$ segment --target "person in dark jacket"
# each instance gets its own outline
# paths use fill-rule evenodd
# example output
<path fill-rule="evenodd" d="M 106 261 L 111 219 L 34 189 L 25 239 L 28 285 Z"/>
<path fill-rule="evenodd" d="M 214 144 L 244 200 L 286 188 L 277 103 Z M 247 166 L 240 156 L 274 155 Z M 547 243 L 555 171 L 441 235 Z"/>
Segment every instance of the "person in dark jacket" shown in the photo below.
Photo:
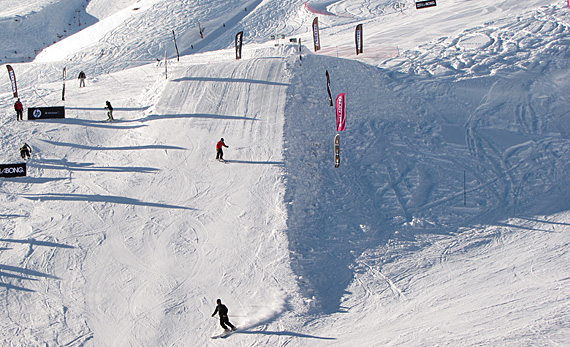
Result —
<path fill-rule="evenodd" d="M 217 160 L 224 160 L 223 157 L 223 147 L 230 148 L 224 143 L 224 139 L 222 137 L 221 139 L 216 145 L 217 154 L 216 157 Z"/>
<path fill-rule="evenodd" d="M 110 102 L 111 101 L 106 101 L 106 105 L 105 109 L 109 110 L 107 111 L 108 121 L 112 121 L 114 120 L 113 115 L 113 108 Z"/>
<path fill-rule="evenodd" d="M 80 87 L 85 87 L 85 81 L 86 75 L 83 70 L 79 74 L 78 79 L 80 80 L 80 84 L 79 87 L 82 88 Z"/>
<path fill-rule="evenodd" d="M 30 158 L 31 156 L 32 149 L 31 148 L 26 142 L 20 149 L 20 154 L 22 158 L 23 159 L 25 160 Z"/>
<path fill-rule="evenodd" d="M 226 306 L 222 304 L 221 299 L 217 299 L 217 305 L 215 310 L 211 317 L 214 317 L 218 312 L 220 320 L 220 324 L 225 331 L 229 332 L 231 327 L 231 331 L 235 331 L 236 327 L 229 322 L 228 314 L 228 310 Z"/>
<path fill-rule="evenodd" d="M 20 100 L 19 97 L 14 105 L 15 110 L 17 115 L 17 120 L 23 120 L 23 105 Z"/>

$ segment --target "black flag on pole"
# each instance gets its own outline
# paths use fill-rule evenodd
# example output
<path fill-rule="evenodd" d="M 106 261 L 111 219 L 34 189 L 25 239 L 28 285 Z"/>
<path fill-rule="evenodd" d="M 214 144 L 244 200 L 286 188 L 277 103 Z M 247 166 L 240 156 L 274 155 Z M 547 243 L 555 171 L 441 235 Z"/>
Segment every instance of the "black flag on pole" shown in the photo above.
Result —
<path fill-rule="evenodd" d="M 236 58 L 236 60 L 237 60 L 241 59 L 242 53 L 243 32 L 244 31 L 240 31 L 240 32 L 236 34 L 235 39 Z"/>
<path fill-rule="evenodd" d="M 66 73 L 66 67 L 64 67 L 63 70 L 63 80 L 62 97 L 62 101 L 65 101 L 65 89 Z"/>
<path fill-rule="evenodd" d="M 327 90 L 329 97 L 330 102 L 330 106 L 333 106 L 332 93 L 331 94 L 330 83 L 330 79 L 329 74 L 327 69 L 326 72 L 327 86 Z"/>
<path fill-rule="evenodd" d="M 6 64 L 9 75 L 11 81 L 14 98 L 18 98 L 18 92 L 17 87 L 15 74 L 13 68 L 12 69 L 11 65 L 7 65 Z"/>
<path fill-rule="evenodd" d="M 362 24 L 358 24 L 356 28 L 355 35 L 356 49 L 356 53 L 357 55 L 363 53 L 363 39 Z"/>

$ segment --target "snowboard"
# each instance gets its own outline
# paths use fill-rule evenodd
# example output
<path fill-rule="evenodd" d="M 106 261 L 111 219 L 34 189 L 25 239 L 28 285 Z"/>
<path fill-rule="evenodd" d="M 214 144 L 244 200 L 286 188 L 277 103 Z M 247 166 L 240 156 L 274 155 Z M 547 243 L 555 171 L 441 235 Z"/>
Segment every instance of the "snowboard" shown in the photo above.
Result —
<path fill-rule="evenodd" d="M 236 331 L 238 329 L 231 331 L 225 331 L 218 335 L 215 335 L 211 337 L 212 339 L 225 338 L 227 337 Z"/>
<path fill-rule="evenodd" d="M 335 168 L 338 168 L 340 165 L 340 136 L 341 135 L 337 134 L 334 141 L 335 142 L 334 146 L 335 158 Z"/>

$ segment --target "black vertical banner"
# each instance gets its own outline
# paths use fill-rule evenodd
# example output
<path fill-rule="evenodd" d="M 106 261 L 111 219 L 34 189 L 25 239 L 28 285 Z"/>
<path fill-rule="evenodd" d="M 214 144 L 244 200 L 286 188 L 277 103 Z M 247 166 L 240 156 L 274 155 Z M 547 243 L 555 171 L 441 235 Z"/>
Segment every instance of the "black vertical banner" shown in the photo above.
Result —
<path fill-rule="evenodd" d="M 326 72 L 327 86 L 327 90 L 329 97 L 330 102 L 330 106 L 333 106 L 332 93 L 331 94 L 330 83 L 330 79 L 329 74 L 327 69 Z"/>
<path fill-rule="evenodd" d="M 236 58 L 236 60 L 237 60 L 241 59 L 242 53 L 243 32 L 244 31 L 240 31 L 240 32 L 236 34 L 235 39 Z"/>
<path fill-rule="evenodd" d="M 355 31 L 356 53 L 357 55 L 363 53 L 363 39 L 362 24 L 358 24 Z"/>
<path fill-rule="evenodd" d="M 177 55 L 177 61 L 179 61 L 179 52 L 176 39 L 175 32 L 176 31 L 172 30 L 173 37 L 176 51 Z"/>
<path fill-rule="evenodd" d="M 8 73 L 11 81 L 14 98 L 18 98 L 18 92 L 17 87 L 15 74 L 13 68 L 12 69 L 11 65 L 6 65 L 7 67 Z"/>
<path fill-rule="evenodd" d="M 318 19 L 318 17 L 315 17 L 313 23 L 313 32 L 314 44 L 314 48 L 315 52 L 321 49 L 319 32 Z"/>
<path fill-rule="evenodd" d="M 64 67 L 63 70 L 63 80 L 62 97 L 62 101 L 65 101 L 65 89 L 66 73 L 66 67 Z"/>

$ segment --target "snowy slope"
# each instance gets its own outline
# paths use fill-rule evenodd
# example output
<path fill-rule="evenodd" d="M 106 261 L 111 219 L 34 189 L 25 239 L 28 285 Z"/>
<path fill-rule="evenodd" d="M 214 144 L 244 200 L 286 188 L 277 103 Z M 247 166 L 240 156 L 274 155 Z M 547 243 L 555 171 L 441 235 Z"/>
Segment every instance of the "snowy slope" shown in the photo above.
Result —
<path fill-rule="evenodd" d="M 415 11 L 412 1 L 174 1 L 158 0 L 124 1 L 92 0 L 84 7 L 93 25 L 48 47 L 30 63 L 13 63 L 25 106 L 66 105 L 66 120 L 15 122 L 9 80 L 0 78 L 0 105 L 3 110 L 0 162 L 19 162 L 17 150 L 25 140 L 35 149 L 27 178 L 0 178 L 0 250 L 1 344 L 16 346 L 304 346 L 563 345 L 570 344 L 568 247 L 570 243 L 568 181 L 570 151 L 567 88 L 570 13 L 564 1 L 438 1 L 438 7 Z M 341 168 L 333 166 L 334 111 L 328 104 L 324 70 L 330 71 L 333 94 L 347 92 L 347 131 L 341 134 Z M 77 5 L 62 1 L 34 1 L 25 6 L 6 6 L 1 15 L 10 22 L 19 16 L 53 17 L 55 5 L 66 9 L 54 23 L 72 22 Z M 229 305 L 230 319 L 241 330 L 226 339 L 209 339 L 222 330 L 212 315 L 217 297 Z M 52 39 L 55 30 L 43 30 L 22 20 L 22 36 L 14 35 L 30 51 L 38 40 Z M 323 52 L 311 53 L 311 11 L 328 12 L 320 17 Z M 364 22 L 365 55 L 353 56 L 354 26 Z M 244 57 L 235 61 L 232 36 L 244 29 Z M 225 163 L 214 161 L 214 145 L 221 136 L 226 139 Z M 114 104 L 116 122 L 105 122 L 104 100 Z M 68 70 L 66 102 L 61 101 L 62 67 Z M 87 88 L 79 88 L 75 77 L 80 70 L 88 72 Z M 303 38 L 303 64 L 290 37 Z M 171 39 L 175 29 L 182 57 L 177 61 Z M 204 40 L 199 38 L 198 22 L 206 28 Z M 169 58 L 167 80 L 163 60 L 165 51 Z M 270 40 L 271 35 L 286 35 L 286 40 Z"/>

